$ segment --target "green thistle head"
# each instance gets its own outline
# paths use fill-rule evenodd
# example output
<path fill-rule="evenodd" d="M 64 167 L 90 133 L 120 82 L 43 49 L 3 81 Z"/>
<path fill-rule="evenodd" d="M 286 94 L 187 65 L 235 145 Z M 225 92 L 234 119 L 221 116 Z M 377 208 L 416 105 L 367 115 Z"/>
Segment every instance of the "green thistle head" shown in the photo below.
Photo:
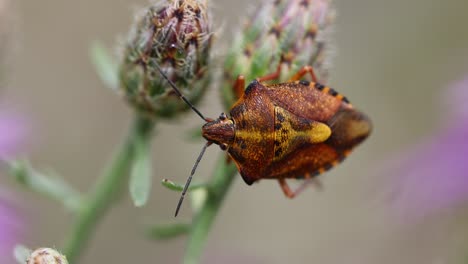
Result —
<path fill-rule="evenodd" d="M 236 37 L 223 65 L 225 70 L 222 89 L 225 106 L 229 107 L 234 103 L 235 99 L 232 88 L 234 82 L 238 75 L 244 75 L 248 82 L 254 79 L 275 72 L 281 66 L 281 74 L 278 81 L 286 81 L 300 68 L 307 65 L 312 65 L 320 80 L 325 81 L 328 76 L 328 53 L 330 45 L 330 30 L 334 17 L 334 11 L 330 6 L 330 0 L 268 0 L 262 2 L 252 14 L 248 17 Z"/>
<path fill-rule="evenodd" d="M 127 100 L 139 111 L 156 117 L 171 117 L 188 108 L 178 97 L 159 73 L 155 65 L 159 65 L 172 81 L 181 89 L 183 94 L 194 104 L 198 102 L 210 82 L 211 75 L 208 69 L 210 48 L 212 39 L 211 24 L 206 2 L 202 0 L 167 0 L 146 8 L 138 17 L 129 34 L 119 72 L 121 85 Z"/>

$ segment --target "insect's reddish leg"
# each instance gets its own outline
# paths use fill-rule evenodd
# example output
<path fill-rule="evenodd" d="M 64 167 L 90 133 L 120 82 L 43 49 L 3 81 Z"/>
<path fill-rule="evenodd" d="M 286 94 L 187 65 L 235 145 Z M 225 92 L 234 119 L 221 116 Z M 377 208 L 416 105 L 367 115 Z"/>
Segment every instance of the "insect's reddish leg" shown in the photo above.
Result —
<path fill-rule="evenodd" d="M 277 70 L 273 73 L 260 77 L 256 79 L 258 82 L 262 82 L 272 80 L 278 79 L 280 75 L 281 71 L 281 63 L 280 63 L 277 68 Z"/>
<path fill-rule="evenodd" d="M 224 161 L 228 164 L 231 164 L 233 161 L 234 160 L 230 157 L 232 156 L 226 155 L 226 160 Z"/>
<path fill-rule="evenodd" d="M 299 80 L 308 73 L 310 73 L 311 77 L 312 77 L 312 81 L 316 83 L 318 82 L 318 80 L 315 74 L 312 66 L 304 66 L 289 80 L 290 82 Z"/>
<path fill-rule="evenodd" d="M 285 179 L 279 179 L 280 188 L 281 187 L 286 197 L 291 198 L 291 199 L 299 195 L 302 191 L 306 189 L 306 187 L 310 184 L 314 184 L 319 190 L 323 189 L 323 187 L 320 181 L 319 181 L 315 178 L 310 178 L 308 179 L 307 179 L 294 191 L 291 190 Z"/>
<path fill-rule="evenodd" d="M 245 78 L 243 75 L 239 75 L 235 82 L 234 87 L 233 85 L 235 95 L 237 99 L 241 98 L 244 92 L 245 86 Z"/>
<path fill-rule="evenodd" d="M 287 197 L 292 199 L 293 198 L 295 197 L 295 193 L 291 190 L 285 179 L 279 179 L 278 181 L 282 190 Z"/>

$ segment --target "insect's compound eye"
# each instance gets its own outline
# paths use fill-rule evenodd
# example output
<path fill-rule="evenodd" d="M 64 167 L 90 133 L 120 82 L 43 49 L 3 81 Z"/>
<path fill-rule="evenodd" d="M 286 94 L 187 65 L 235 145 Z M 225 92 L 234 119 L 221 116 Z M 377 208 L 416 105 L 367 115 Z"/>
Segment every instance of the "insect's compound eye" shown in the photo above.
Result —
<path fill-rule="evenodd" d="M 226 120 L 227 118 L 227 116 L 224 112 L 220 114 L 219 119 L 222 120 Z"/>
<path fill-rule="evenodd" d="M 219 145 L 221 149 L 221 150 L 225 151 L 226 149 L 227 151 L 228 145 L 226 144 L 221 144 Z"/>

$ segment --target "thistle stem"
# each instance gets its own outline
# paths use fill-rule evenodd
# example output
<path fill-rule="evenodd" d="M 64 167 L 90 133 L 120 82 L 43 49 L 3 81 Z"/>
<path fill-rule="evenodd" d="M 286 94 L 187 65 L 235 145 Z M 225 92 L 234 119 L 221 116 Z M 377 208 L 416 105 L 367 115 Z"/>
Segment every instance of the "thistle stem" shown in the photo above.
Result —
<path fill-rule="evenodd" d="M 137 115 L 131 126 L 128 137 L 115 154 L 109 166 L 104 172 L 99 181 L 95 184 L 94 189 L 84 200 L 81 208 L 78 212 L 77 219 L 68 238 L 68 240 L 63 251 L 70 263 L 76 263 L 90 237 L 101 219 L 118 199 L 125 189 L 129 174 L 129 170 L 133 161 L 135 140 L 144 139 L 149 143 L 154 126 L 154 122 L 137 114 Z"/>
<path fill-rule="evenodd" d="M 213 179 L 209 183 L 207 189 L 207 197 L 203 205 L 193 220 L 192 227 L 189 236 L 188 243 L 183 264 L 194 264 L 198 263 L 205 243 L 213 222 L 232 183 L 237 170 L 233 162 L 229 164 L 223 155 L 219 160 L 215 168 Z"/>

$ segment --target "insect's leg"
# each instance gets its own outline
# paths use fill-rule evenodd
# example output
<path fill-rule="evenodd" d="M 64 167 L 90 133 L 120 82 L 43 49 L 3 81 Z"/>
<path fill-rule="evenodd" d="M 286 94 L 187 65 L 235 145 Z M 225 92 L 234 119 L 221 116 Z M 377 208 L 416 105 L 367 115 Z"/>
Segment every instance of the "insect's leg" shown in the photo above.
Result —
<path fill-rule="evenodd" d="M 310 66 L 308 65 L 303 67 L 289 80 L 290 82 L 299 80 L 308 73 L 311 75 L 312 79 L 313 82 L 317 83 L 318 81 L 318 80 L 315 74 L 312 66 Z"/>
<path fill-rule="evenodd" d="M 279 179 L 278 181 L 282 190 L 287 197 L 292 199 L 293 198 L 295 197 L 295 193 L 291 190 L 285 179 Z"/>
<path fill-rule="evenodd" d="M 241 98 L 244 92 L 245 86 L 245 78 L 243 75 L 239 75 L 235 82 L 233 87 L 235 95 L 237 99 Z"/>
<path fill-rule="evenodd" d="M 230 155 L 226 154 L 226 158 L 225 161 L 227 164 L 231 164 L 233 161 L 232 157 Z"/>
<path fill-rule="evenodd" d="M 281 63 L 280 63 L 277 68 L 277 70 L 273 73 L 257 78 L 258 83 L 259 82 L 262 82 L 272 80 L 278 79 L 280 75 L 281 71 Z"/>
<path fill-rule="evenodd" d="M 296 190 L 292 191 L 287 183 L 285 179 L 279 179 L 279 183 L 284 193 L 287 197 L 292 199 L 293 198 L 297 196 L 304 190 L 305 190 L 308 185 L 313 184 L 319 189 L 323 189 L 323 186 L 319 180 L 315 178 L 307 178 Z"/>
<path fill-rule="evenodd" d="M 310 173 L 306 173 L 304 177 L 305 181 L 301 184 L 296 192 L 300 190 L 298 189 L 303 189 L 308 186 L 306 185 L 313 184 L 317 189 L 321 190 L 323 189 L 323 185 L 320 180 L 316 177 L 312 177 Z"/>

